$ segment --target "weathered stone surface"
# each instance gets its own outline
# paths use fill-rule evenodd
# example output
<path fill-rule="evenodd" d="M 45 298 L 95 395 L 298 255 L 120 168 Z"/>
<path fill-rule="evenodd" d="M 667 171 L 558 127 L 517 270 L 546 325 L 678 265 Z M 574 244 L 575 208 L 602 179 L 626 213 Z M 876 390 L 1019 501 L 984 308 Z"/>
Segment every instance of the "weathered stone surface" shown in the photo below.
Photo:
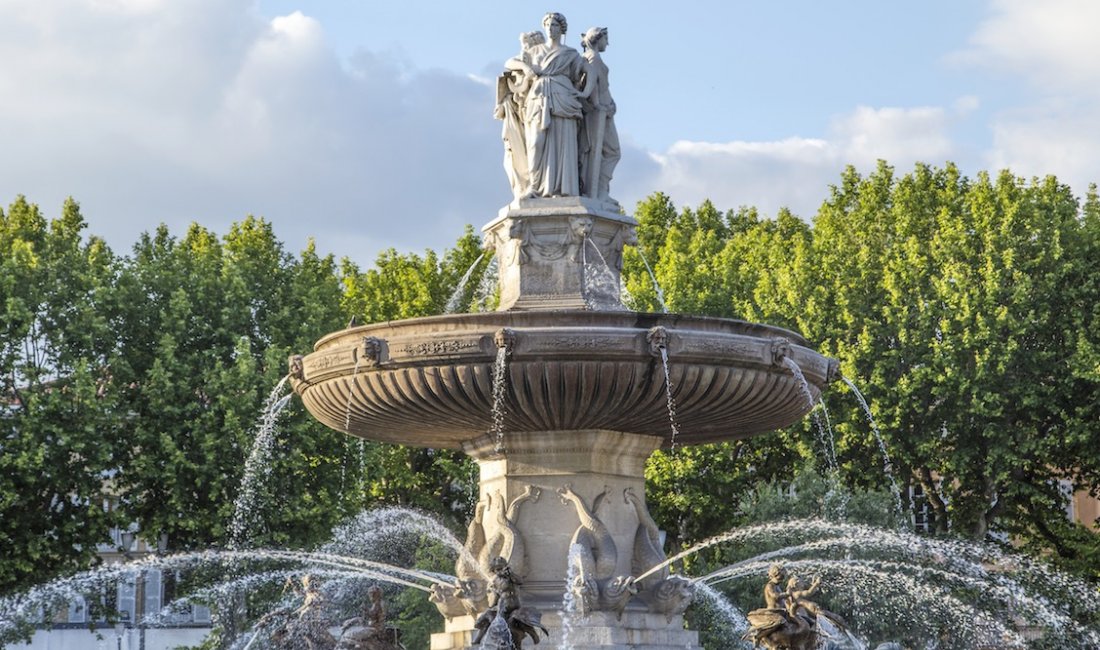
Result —
<path fill-rule="evenodd" d="M 576 617 L 571 623 L 568 648 L 575 650 L 701 650 L 697 632 L 684 629 L 682 617 L 676 617 L 670 622 L 663 616 L 637 611 L 626 611 L 620 619 L 608 612 L 595 612 L 587 617 Z M 477 646 L 472 644 L 470 631 L 473 621 L 466 616 L 466 620 L 457 618 L 446 626 L 446 631 L 432 635 L 430 650 L 476 650 Z M 555 650 L 564 648 L 561 614 L 557 611 L 547 611 L 543 617 L 543 622 L 550 630 L 550 637 L 536 646 L 543 650 Z"/>
<path fill-rule="evenodd" d="M 483 228 L 485 245 L 497 256 L 501 293 L 500 310 L 541 310 L 568 309 L 623 310 L 619 290 L 623 248 L 636 242 L 635 219 L 618 213 L 612 205 L 599 200 L 576 196 L 539 199 L 524 199 L 502 209 L 499 216 Z"/>
<path fill-rule="evenodd" d="M 810 407 L 795 378 L 775 357 L 776 341 L 785 339 L 789 357 L 801 366 L 815 397 L 829 379 L 832 361 L 807 348 L 800 336 L 785 330 L 727 319 L 627 312 L 499 312 L 434 317 L 356 327 L 326 336 L 302 359 L 300 376 L 291 380 L 307 409 L 326 425 L 360 437 L 417 446 L 458 449 L 484 435 L 491 428 L 492 368 L 498 350 L 493 338 L 501 328 L 510 328 L 515 338 L 507 357 L 504 429 L 511 432 L 548 432 L 568 430 L 601 429 L 662 437 L 668 445 L 670 432 L 663 368 L 648 339 L 651 328 L 663 327 L 680 432 L 677 443 L 690 444 L 739 438 L 788 426 L 806 414 Z"/>
<path fill-rule="evenodd" d="M 796 333 L 731 319 L 628 312 L 621 302 L 620 283 L 624 246 L 636 245 L 636 222 L 608 195 L 611 176 L 620 154 L 606 64 L 607 29 L 593 28 L 584 34 L 585 57 L 563 44 L 566 17 L 552 12 L 543 18 L 544 33 L 521 34 L 521 50 L 498 80 L 496 116 L 503 121 L 504 160 L 514 198 L 483 230 L 485 246 L 498 260 L 500 305 L 497 313 L 442 316 L 348 328 L 320 339 L 311 355 L 290 357 L 291 383 L 308 410 L 327 426 L 364 438 L 415 446 L 462 449 L 480 465 L 479 499 L 452 585 L 435 585 L 432 598 L 446 619 L 445 631 L 432 636 L 431 650 L 471 650 L 476 616 L 489 610 L 493 594 L 507 593 L 542 611 L 551 636 L 538 647 L 578 650 L 699 650 L 697 634 L 683 629 L 682 613 L 694 596 L 694 584 L 664 567 L 663 536 L 645 505 L 644 463 L 654 449 L 672 444 L 671 406 L 676 405 L 677 445 L 742 438 L 791 425 L 811 410 L 805 390 L 788 365 L 793 361 L 804 375 L 814 400 L 836 373 L 836 362 L 811 351 Z M 494 421 L 494 364 L 503 352 L 503 396 Z M 566 590 L 582 609 L 564 626 L 561 611 Z M 491 575 L 489 567 L 509 566 L 508 589 L 500 589 L 501 571 Z"/>

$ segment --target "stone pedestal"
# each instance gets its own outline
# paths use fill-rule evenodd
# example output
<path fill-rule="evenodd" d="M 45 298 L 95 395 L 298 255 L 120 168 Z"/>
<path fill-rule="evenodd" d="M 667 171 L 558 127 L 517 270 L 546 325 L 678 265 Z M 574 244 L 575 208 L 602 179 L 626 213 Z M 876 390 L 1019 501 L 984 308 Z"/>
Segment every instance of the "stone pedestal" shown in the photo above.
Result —
<path fill-rule="evenodd" d="M 525 198 L 502 209 L 497 218 L 483 227 L 485 243 L 497 256 L 501 288 L 500 310 L 622 310 L 619 288 L 623 246 L 636 243 L 634 218 L 619 213 L 611 204 L 585 197 Z"/>
<path fill-rule="evenodd" d="M 644 499 L 644 464 L 649 455 L 662 444 L 663 438 L 600 430 L 507 433 L 503 438 L 504 450 L 498 454 L 495 439 L 485 437 L 468 444 L 464 451 L 477 460 L 480 470 L 480 502 L 487 505 L 482 522 L 487 545 L 502 536 L 520 540 L 522 549 L 508 559 L 524 582 L 523 601 L 560 607 L 570 543 L 585 514 L 577 511 L 584 507 L 610 534 L 617 558 L 615 575 L 630 575 L 634 539 L 640 522 L 635 507 L 626 500 L 624 493 L 628 488 L 640 499 Z M 579 502 L 567 500 L 558 492 L 569 488 Z M 515 502 L 529 494 L 538 496 L 521 503 Z"/>
<path fill-rule="evenodd" d="M 508 432 L 499 439 L 488 435 L 464 445 L 464 449 L 480 466 L 480 529 L 473 527 L 471 536 L 485 541 L 467 544 L 482 563 L 496 554 L 504 555 L 523 582 L 520 592 L 522 604 L 539 608 L 552 635 L 539 648 L 631 648 L 653 650 L 664 648 L 697 648 L 697 634 L 684 630 L 681 615 L 653 613 L 638 597 L 627 599 L 621 621 L 614 611 L 592 611 L 586 616 L 575 615 L 568 628 L 568 646 L 561 644 L 564 633 L 562 614 L 570 545 L 579 538 L 592 549 L 594 563 L 607 567 L 605 578 L 635 575 L 654 564 L 654 557 L 639 552 L 637 538 L 653 531 L 644 500 L 644 465 L 647 457 L 663 443 L 662 437 L 597 430 Z M 432 650 L 471 648 L 474 618 L 462 615 L 447 622 L 445 632 L 432 636 Z"/>
<path fill-rule="evenodd" d="M 560 611 L 544 611 L 543 620 L 551 634 L 536 646 L 527 641 L 523 647 L 544 650 L 701 650 L 697 632 L 684 629 L 682 616 L 674 616 L 670 622 L 665 616 L 637 611 L 626 611 L 620 619 L 610 612 L 595 612 L 586 617 L 574 617 L 569 622 L 569 632 L 565 631 Z M 475 650 L 479 647 L 473 643 L 470 630 L 473 622 L 469 617 L 462 617 L 447 624 L 447 631 L 431 635 L 430 650 Z"/>

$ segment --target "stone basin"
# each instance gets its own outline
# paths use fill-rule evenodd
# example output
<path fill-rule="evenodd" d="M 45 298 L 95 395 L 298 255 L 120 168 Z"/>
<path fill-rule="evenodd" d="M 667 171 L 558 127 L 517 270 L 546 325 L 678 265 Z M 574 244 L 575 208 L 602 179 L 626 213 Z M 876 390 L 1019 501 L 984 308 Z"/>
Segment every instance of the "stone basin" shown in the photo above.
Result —
<path fill-rule="evenodd" d="M 486 437 L 492 426 L 493 367 L 501 347 L 506 349 L 503 431 L 516 432 L 607 430 L 661 437 L 667 447 L 672 439 L 661 347 L 665 348 L 679 433 L 675 444 L 694 444 L 741 438 L 791 425 L 811 410 L 804 391 L 783 358 L 794 360 L 804 374 L 814 399 L 835 375 L 835 362 L 809 349 L 802 337 L 785 329 L 730 319 L 653 313 L 574 311 L 509 311 L 428 317 L 354 327 L 324 336 L 309 355 L 291 358 L 292 384 L 308 410 L 325 425 L 361 438 L 423 447 L 463 449 Z"/>

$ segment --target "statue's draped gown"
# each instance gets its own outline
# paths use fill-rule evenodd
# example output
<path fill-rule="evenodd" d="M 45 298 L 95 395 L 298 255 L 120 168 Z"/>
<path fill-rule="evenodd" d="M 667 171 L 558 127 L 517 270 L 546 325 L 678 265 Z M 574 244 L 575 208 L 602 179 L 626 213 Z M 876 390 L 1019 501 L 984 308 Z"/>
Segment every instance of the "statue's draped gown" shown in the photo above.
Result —
<path fill-rule="evenodd" d="M 578 125 L 582 115 L 582 105 L 576 85 L 584 70 L 584 60 L 577 51 L 564 45 L 554 49 L 545 44 L 534 49 L 532 62 L 542 70 L 542 74 L 536 78 L 527 96 L 524 109 L 531 190 L 537 195 L 545 197 L 562 195 L 575 196 L 579 194 L 578 144 Z"/>

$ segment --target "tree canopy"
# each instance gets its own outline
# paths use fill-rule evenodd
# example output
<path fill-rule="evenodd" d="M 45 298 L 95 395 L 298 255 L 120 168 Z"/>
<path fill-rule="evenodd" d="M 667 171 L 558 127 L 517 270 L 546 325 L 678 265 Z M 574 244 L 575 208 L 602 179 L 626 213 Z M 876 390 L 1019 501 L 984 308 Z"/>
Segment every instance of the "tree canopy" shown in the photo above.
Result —
<path fill-rule="evenodd" d="M 1053 177 L 1026 181 L 1007 172 L 967 179 L 951 164 L 939 170 L 922 164 L 902 177 L 884 163 L 865 177 L 849 167 L 809 225 L 784 212 L 765 220 L 749 207 L 720 214 L 708 203 L 678 212 L 666 196 L 657 194 L 638 205 L 640 247 L 664 290 L 668 309 L 763 321 L 801 331 L 819 350 L 840 360 L 842 372 L 865 392 L 885 436 L 899 482 L 919 487 L 932 511 L 934 530 L 983 540 L 993 532 L 1048 552 L 1081 570 L 1095 572 L 1099 538 L 1065 520 L 1066 490 L 1100 489 L 1100 387 L 1096 374 L 1098 279 L 1097 261 L 1098 201 L 1094 187 L 1082 203 Z M 792 452 L 806 458 L 819 457 L 809 426 L 711 450 L 684 450 L 677 459 L 659 455 L 650 465 L 649 480 L 665 488 L 655 494 L 666 524 L 693 537 L 711 527 L 714 520 L 736 521 L 744 481 L 789 479 Z M 840 384 L 826 394 L 843 481 L 852 487 L 885 487 L 884 462 L 860 407 Z M 639 308 L 658 308 L 648 271 L 638 257 L 628 255 L 626 284 Z"/>
<path fill-rule="evenodd" d="M 658 192 L 637 205 L 639 245 L 626 253 L 623 282 L 637 310 L 668 310 L 765 322 L 797 330 L 817 349 L 840 360 L 842 372 L 866 394 L 888 444 L 894 475 L 903 488 L 918 485 L 932 514 L 933 532 L 982 539 L 1001 534 L 1095 577 L 1100 538 L 1064 518 L 1065 489 L 1100 490 L 1100 206 L 1094 187 L 1081 202 L 1054 178 L 1025 180 L 1005 173 L 967 178 L 953 166 L 918 166 L 903 176 L 884 163 L 866 176 L 848 168 L 810 222 L 783 210 L 770 219 L 748 206 L 722 212 L 710 202 L 682 210 Z M 142 236 L 127 255 L 117 255 L 87 230 L 77 203 L 69 199 L 53 221 L 20 196 L 0 216 L 0 541 L 10 554 L 0 565 L 0 593 L 91 563 L 111 527 L 137 523 L 149 539 L 166 533 L 174 550 L 225 545 L 234 500 L 264 397 L 286 372 L 286 356 L 308 350 L 316 339 L 355 318 L 361 323 L 441 313 L 467 268 L 483 273 L 487 264 L 472 228 L 444 253 L 382 253 L 370 269 L 318 254 L 311 243 L 297 255 L 287 251 L 267 221 L 249 216 L 221 236 L 197 225 L 178 236 L 161 227 Z M 368 505 L 415 505 L 457 525 L 472 511 L 476 469 L 459 453 L 362 442 L 325 428 L 298 407 L 284 415 L 263 489 L 269 497 L 254 543 L 314 546 L 340 521 Z M 760 486 L 788 481 L 807 464 L 825 472 L 815 428 L 806 421 L 787 430 L 739 442 L 656 453 L 647 467 L 648 495 L 655 517 L 674 543 L 689 543 L 756 516 Z M 834 478 L 851 490 L 885 489 L 884 461 L 857 401 L 839 383 L 825 395 L 840 468 Z"/>

